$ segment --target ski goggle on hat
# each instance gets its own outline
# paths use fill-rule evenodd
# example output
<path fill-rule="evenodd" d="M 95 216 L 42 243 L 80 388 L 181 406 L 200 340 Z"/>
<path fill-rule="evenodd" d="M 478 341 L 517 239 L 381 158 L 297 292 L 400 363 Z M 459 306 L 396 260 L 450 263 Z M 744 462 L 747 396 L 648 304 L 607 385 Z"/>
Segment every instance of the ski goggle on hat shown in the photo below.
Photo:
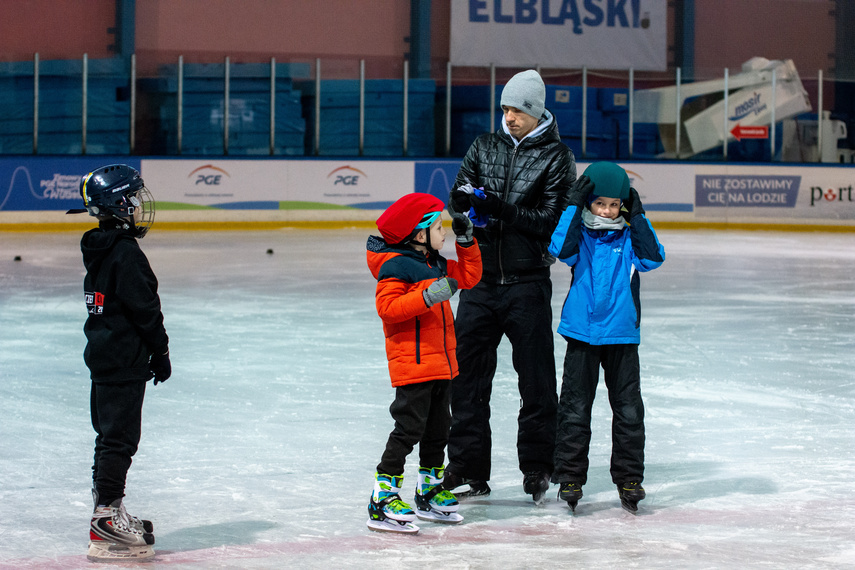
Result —
<path fill-rule="evenodd" d="M 415 226 L 416 230 L 429 228 L 434 222 L 441 214 L 441 211 L 434 212 L 429 212 L 424 215 L 420 223 Z"/>

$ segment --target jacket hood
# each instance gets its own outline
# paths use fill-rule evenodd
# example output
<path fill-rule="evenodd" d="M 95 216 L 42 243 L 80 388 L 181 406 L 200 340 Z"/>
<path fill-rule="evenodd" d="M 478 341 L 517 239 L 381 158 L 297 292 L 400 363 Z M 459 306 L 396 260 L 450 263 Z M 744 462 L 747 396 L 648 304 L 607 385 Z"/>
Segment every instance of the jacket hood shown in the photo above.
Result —
<path fill-rule="evenodd" d="M 118 229 L 105 230 L 101 228 L 97 228 L 87 231 L 83 236 L 81 242 L 81 248 L 84 266 L 88 272 L 96 272 L 103 260 L 119 239 L 135 239 L 129 231 Z"/>
<path fill-rule="evenodd" d="M 560 140 L 557 129 L 557 123 L 552 115 L 548 110 L 544 110 L 542 119 L 536 126 L 532 132 L 525 136 L 522 140 L 518 140 L 510 134 L 504 115 L 501 120 L 501 126 L 500 133 L 505 135 L 510 138 L 514 145 L 518 145 L 525 141 L 531 141 L 534 145 L 543 140 L 553 140 L 547 135 L 554 134 L 555 138 Z"/>
<path fill-rule="evenodd" d="M 389 245 L 385 240 L 380 237 L 371 235 L 368 239 L 366 244 L 367 252 L 367 262 L 372 275 L 375 279 L 379 279 L 381 269 L 384 263 L 390 259 L 397 256 L 405 256 L 414 258 L 423 261 L 425 260 L 425 254 L 414 249 L 406 245 Z"/>

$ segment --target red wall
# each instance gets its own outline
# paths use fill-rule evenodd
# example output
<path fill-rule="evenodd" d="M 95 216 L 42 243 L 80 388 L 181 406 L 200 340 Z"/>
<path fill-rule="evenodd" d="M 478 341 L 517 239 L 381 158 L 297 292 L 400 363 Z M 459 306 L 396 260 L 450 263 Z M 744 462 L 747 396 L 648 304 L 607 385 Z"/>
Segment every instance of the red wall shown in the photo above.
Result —
<path fill-rule="evenodd" d="M 136 50 L 140 74 L 156 73 L 158 64 L 174 62 L 182 54 L 187 62 L 220 62 L 227 54 L 233 62 L 278 60 L 314 62 L 315 58 L 322 57 L 324 75 L 356 76 L 359 59 L 365 59 L 368 77 L 397 76 L 410 45 L 405 41 L 410 32 L 409 0 L 136 0 Z M 833 0 L 695 0 L 695 77 L 719 76 L 724 66 L 734 70 L 753 55 L 774 59 L 793 59 L 803 77 L 816 76 L 816 70 L 833 71 L 835 44 Z M 115 26 L 115 0 L 0 0 L 0 61 L 30 60 L 36 51 L 42 59 L 77 59 L 87 52 L 90 58 L 111 57 L 114 38 L 107 30 Z M 449 51 L 450 0 L 433 0 L 431 26 L 434 76 L 442 78 Z M 674 16 L 670 6 L 669 21 Z"/>
<path fill-rule="evenodd" d="M 757 55 L 769 59 L 792 59 L 802 77 L 816 77 L 818 69 L 826 71 L 834 68 L 835 36 L 835 19 L 830 15 L 835 3 L 825 0 L 695 0 L 695 75 L 711 73 L 722 75 L 723 68 L 729 67 L 733 73 L 745 61 Z"/>
<path fill-rule="evenodd" d="M 42 60 L 53 59 L 80 59 L 85 52 L 91 58 L 106 58 L 116 54 L 107 47 L 114 43 L 114 37 L 106 30 L 115 27 L 115 0 L 0 0 L 0 61 L 24 61 L 32 59 L 34 53 L 38 52 Z"/>

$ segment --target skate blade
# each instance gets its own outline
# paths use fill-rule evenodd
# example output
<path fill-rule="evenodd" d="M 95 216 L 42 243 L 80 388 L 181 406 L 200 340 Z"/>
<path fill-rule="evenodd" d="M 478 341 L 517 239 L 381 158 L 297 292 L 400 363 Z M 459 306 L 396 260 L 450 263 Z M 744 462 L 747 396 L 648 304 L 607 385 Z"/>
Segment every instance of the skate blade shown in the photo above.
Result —
<path fill-rule="evenodd" d="M 632 503 L 627 501 L 621 500 L 621 505 L 624 510 L 630 514 L 637 515 L 638 511 L 638 507 L 637 503 Z"/>
<path fill-rule="evenodd" d="M 420 531 L 419 527 L 410 522 L 404 522 L 387 519 L 382 521 L 372 520 L 368 519 L 367 524 L 369 530 L 380 532 L 400 533 L 409 534 L 416 534 Z"/>
<path fill-rule="evenodd" d="M 578 501 L 574 502 L 570 501 L 567 501 L 569 507 L 572 513 L 575 514 L 576 512 L 576 508 L 578 504 Z"/>
<path fill-rule="evenodd" d="M 454 495 L 458 500 L 463 499 L 468 499 L 482 497 L 486 497 L 490 495 L 491 490 L 485 490 L 468 488 L 464 491 L 458 491 L 456 490 L 452 491 Z"/>
<path fill-rule="evenodd" d="M 457 524 L 463 521 L 464 517 L 456 512 L 446 512 L 430 509 L 432 510 L 416 510 L 417 517 L 422 520 L 442 523 L 447 524 Z"/>
<path fill-rule="evenodd" d="M 102 543 L 103 542 L 90 542 L 87 554 L 87 558 L 91 561 L 135 560 L 150 558 L 156 554 L 152 545 L 141 546 L 127 546 L 106 542 Z"/>
<path fill-rule="evenodd" d="M 542 506 L 545 502 L 545 492 L 539 492 L 541 493 L 536 493 L 532 495 L 532 497 L 534 504 L 538 506 Z"/>

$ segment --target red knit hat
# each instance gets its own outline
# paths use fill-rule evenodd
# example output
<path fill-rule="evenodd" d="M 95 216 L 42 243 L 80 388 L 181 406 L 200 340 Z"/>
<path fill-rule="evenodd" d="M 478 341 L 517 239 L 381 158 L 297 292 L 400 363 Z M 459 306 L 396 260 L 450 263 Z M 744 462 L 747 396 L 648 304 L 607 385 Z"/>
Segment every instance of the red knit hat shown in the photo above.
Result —
<path fill-rule="evenodd" d="M 412 193 L 404 196 L 389 206 L 377 220 L 376 224 L 382 236 L 387 243 L 392 244 L 400 243 L 407 239 L 426 214 L 436 212 L 440 212 L 445 208 L 445 204 L 433 195 L 422 193 Z"/>

